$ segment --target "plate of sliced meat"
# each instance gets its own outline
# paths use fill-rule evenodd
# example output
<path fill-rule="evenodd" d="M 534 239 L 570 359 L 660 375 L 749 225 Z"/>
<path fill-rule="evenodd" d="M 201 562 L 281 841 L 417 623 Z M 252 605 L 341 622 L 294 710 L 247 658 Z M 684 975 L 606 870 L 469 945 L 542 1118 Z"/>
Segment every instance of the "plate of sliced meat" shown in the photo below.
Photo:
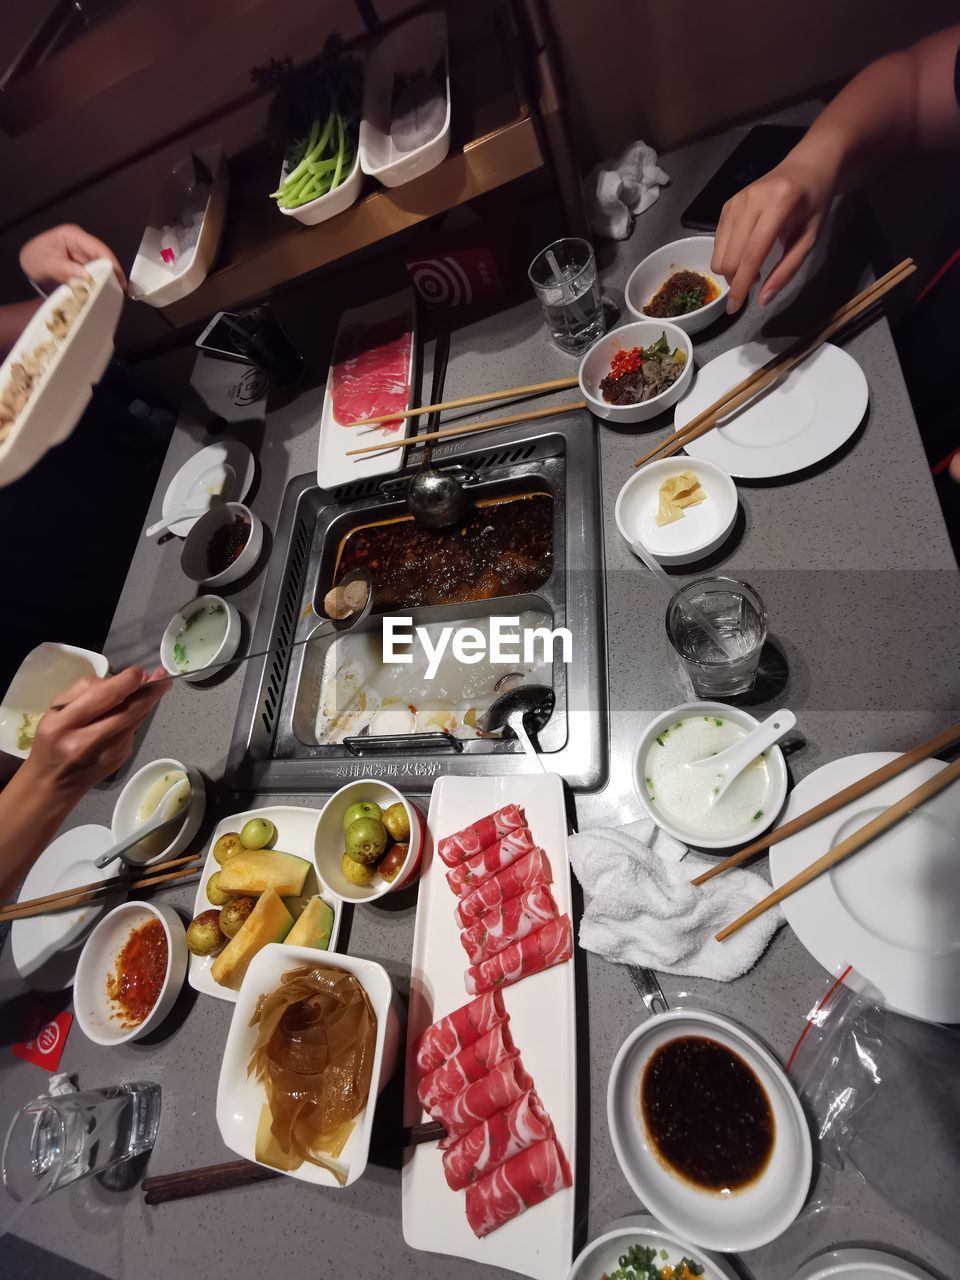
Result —
<path fill-rule="evenodd" d="M 445 1126 L 447 1137 L 412 1149 L 402 1173 L 403 1236 L 410 1247 L 488 1263 L 540 1280 L 565 1275 L 571 1263 L 574 1219 L 573 1171 L 576 1112 L 576 1018 L 572 948 L 571 897 L 565 810 L 560 778 L 548 775 L 516 778 L 441 778 L 434 787 L 428 820 L 431 839 L 424 856 L 413 947 L 405 1093 L 405 1120 L 410 1125 L 429 1118 Z"/>
<path fill-rule="evenodd" d="M 318 450 L 318 484 L 328 489 L 370 477 L 397 472 L 403 466 L 404 450 L 385 450 L 362 456 L 348 457 L 346 451 L 393 437 L 404 439 L 414 419 L 397 418 L 372 429 L 357 424 L 393 411 L 400 413 L 412 406 L 416 351 L 415 296 L 410 288 L 342 314 L 333 348 L 320 423 Z"/>

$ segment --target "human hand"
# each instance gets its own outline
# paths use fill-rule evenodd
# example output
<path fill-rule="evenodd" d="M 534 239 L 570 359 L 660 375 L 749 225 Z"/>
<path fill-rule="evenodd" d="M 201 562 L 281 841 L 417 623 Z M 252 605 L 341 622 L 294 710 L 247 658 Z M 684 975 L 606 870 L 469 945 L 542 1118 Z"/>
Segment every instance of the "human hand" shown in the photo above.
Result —
<path fill-rule="evenodd" d="M 114 773 L 132 752 L 135 731 L 170 687 L 169 678 L 161 668 L 149 676 L 137 666 L 103 679 L 90 676 L 82 678 L 56 698 L 55 702 L 40 719 L 32 748 L 25 766 L 48 786 L 52 784 L 58 791 L 81 793 Z"/>
<path fill-rule="evenodd" d="M 717 228 L 711 271 L 726 278 L 730 286 L 726 310 L 733 314 L 743 305 L 764 261 L 776 241 L 780 240 L 783 250 L 780 259 L 765 279 L 759 295 L 760 305 L 766 304 L 791 280 L 808 255 L 819 234 L 834 194 L 834 181 L 826 165 L 806 162 L 792 153 L 780 165 L 739 192 L 725 204 Z"/>
<path fill-rule="evenodd" d="M 83 276 L 86 264 L 95 259 L 105 257 L 111 262 L 120 287 L 126 289 L 126 278 L 117 258 L 107 245 L 77 225 L 63 224 L 42 233 L 25 243 L 20 250 L 20 266 L 27 277 L 41 284 L 59 284 Z"/>

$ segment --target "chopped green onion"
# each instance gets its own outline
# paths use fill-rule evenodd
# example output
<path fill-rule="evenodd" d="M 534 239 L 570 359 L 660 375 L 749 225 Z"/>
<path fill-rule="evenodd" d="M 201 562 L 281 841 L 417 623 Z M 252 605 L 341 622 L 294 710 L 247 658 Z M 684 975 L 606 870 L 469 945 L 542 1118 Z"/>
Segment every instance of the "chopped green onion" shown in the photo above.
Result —
<path fill-rule="evenodd" d="M 755 822 L 759 820 L 763 813 L 763 809 L 759 809 L 752 817 L 751 821 Z"/>

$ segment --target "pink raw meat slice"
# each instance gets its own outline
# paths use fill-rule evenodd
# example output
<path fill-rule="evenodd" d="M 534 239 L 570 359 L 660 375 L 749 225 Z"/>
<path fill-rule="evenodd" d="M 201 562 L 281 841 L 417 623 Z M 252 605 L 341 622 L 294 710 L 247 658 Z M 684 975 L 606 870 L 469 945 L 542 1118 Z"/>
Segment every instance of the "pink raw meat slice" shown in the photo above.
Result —
<path fill-rule="evenodd" d="M 403 315 L 378 325 L 355 325 L 340 333 L 334 358 L 332 394 L 334 418 L 343 425 L 407 408 L 410 396 L 410 370 L 412 335 L 409 317 Z M 383 424 L 385 429 L 395 430 L 402 420 Z"/>
<path fill-rule="evenodd" d="M 548 885 L 540 884 L 488 911 L 459 935 L 471 965 L 478 965 L 503 950 L 512 943 L 518 942 L 557 917 L 558 909 Z"/>
<path fill-rule="evenodd" d="M 529 828 L 523 827 L 509 833 L 495 843 L 455 866 L 445 874 L 451 889 L 459 896 L 471 891 L 479 885 L 536 847 Z"/>
<path fill-rule="evenodd" d="M 571 922 L 568 916 L 564 915 L 477 965 L 471 967 L 466 971 L 465 980 L 468 993 L 477 995 L 485 991 L 515 983 L 523 978 L 570 959 L 573 946 Z"/>
<path fill-rule="evenodd" d="M 466 1191 L 466 1211 L 469 1224 L 476 1235 L 482 1238 L 530 1208 L 540 1203 L 572 1183 L 569 1165 L 558 1143 L 551 1137 L 523 1151 L 468 1187 Z"/>
<path fill-rule="evenodd" d="M 539 884 L 548 884 L 552 882 L 552 873 L 549 861 L 543 850 L 536 848 L 486 881 L 460 900 L 455 911 L 456 923 L 463 930 L 488 911 L 499 906 L 502 902 L 515 897 Z"/>
<path fill-rule="evenodd" d="M 439 855 L 448 866 L 454 866 L 498 841 L 512 831 L 525 826 L 525 819 L 523 809 L 513 803 L 485 816 L 459 832 L 440 840 L 438 846 Z"/>
<path fill-rule="evenodd" d="M 553 1136 L 552 1125 L 536 1093 L 531 1091 L 519 1098 L 505 1110 L 495 1114 L 447 1148 L 443 1155 L 444 1172 L 449 1187 L 455 1191 L 461 1190 L 536 1143 Z"/>
<path fill-rule="evenodd" d="M 501 995 L 497 992 L 489 992 L 466 1004 L 427 1028 L 419 1042 L 416 1055 L 416 1063 L 419 1074 L 423 1075 L 435 1070 L 461 1050 L 482 1037 L 494 1027 L 507 1019 Z"/>
<path fill-rule="evenodd" d="M 484 1075 L 504 1058 L 515 1056 L 518 1052 L 513 1044 L 506 1023 L 500 1023 L 492 1028 L 487 1034 L 469 1045 L 430 1074 L 422 1078 L 418 1085 L 418 1096 L 424 1109 L 431 1114 L 440 1100 L 445 1097 L 454 1097 L 468 1084 Z"/>
<path fill-rule="evenodd" d="M 532 1088 L 532 1082 L 517 1056 L 503 1060 L 484 1076 L 468 1085 L 458 1095 L 441 1099 L 430 1114 L 445 1127 L 449 1136 L 455 1138 L 466 1134 L 484 1120 L 503 1110 Z"/>

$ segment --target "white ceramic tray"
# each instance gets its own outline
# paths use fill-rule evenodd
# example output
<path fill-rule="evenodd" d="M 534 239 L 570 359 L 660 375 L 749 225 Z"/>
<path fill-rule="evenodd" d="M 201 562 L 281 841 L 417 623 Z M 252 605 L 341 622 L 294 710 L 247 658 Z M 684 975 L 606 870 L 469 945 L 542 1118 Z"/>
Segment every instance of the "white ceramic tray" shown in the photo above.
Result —
<path fill-rule="evenodd" d="M 319 893 L 335 912 L 328 952 L 334 952 L 338 941 L 342 911 L 341 903 L 330 896 L 319 879 L 313 865 L 315 836 L 320 810 L 295 806 L 271 806 L 226 817 L 220 821 L 211 835 L 193 909 L 193 916 L 212 908 L 205 891 L 206 883 L 220 868 L 213 855 L 213 847 L 220 836 L 231 831 L 239 832 L 245 822 L 254 817 L 264 818 L 273 822 L 277 829 L 275 848 L 308 860 L 311 864 L 302 895 L 298 899 L 284 899 L 289 908 L 294 904 L 305 905 L 308 898 Z M 210 974 L 213 958 L 190 954 L 188 980 L 195 990 L 233 1003 L 237 1002 L 239 992 L 216 983 Z"/>
<path fill-rule="evenodd" d="M 124 297 L 108 259 L 96 259 L 85 268 L 94 281 L 90 294 L 64 339 L 58 341 L 57 350 L 0 448 L 0 486 L 19 479 L 51 448 L 69 438 L 92 397 L 93 386 L 100 381 L 114 351 L 114 336 Z M 51 336 L 46 325 L 54 310 L 71 294 L 67 284 L 58 287 L 35 313 L 0 368 L 0 388 L 8 384 L 10 366 L 28 356 Z"/>
<path fill-rule="evenodd" d="M 571 893 L 565 809 L 561 780 L 555 775 L 509 778 L 440 778 L 433 790 L 428 819 L 428 839 L 418 901 L 412 959 L 405 1085 L 405 1124 L 419 1123 L 423 1118 L 417 1096 L 413 1049 L 426 1027 L 470 1000 L 463 979 L 468 962 L 454 917 L 456 898 L 446 882 L 444 864 L 435 854 L 435 842 L 509 802 L 523 806 L 532 835 L 548 855 L 553 873 L 553 891 L 560 914 L 571 914 Z M 466 1217 L 463 1193 L 449 1190 L 436 1142 L 414 1148 L 402 1173 L 402 1214 L 404 1238 L 410 1247 L 486 1263 L 541 1280 L 554 1280 L 565 1275 L 571 1264 L 574 1218 L 574 1186 L 560 1192 L 481 1240 L 473 1234 Z M 575 1170 L 576 1084 L 576 1014 L 573 961 L 544 970 L 502 990 L 511 1034 L 556 1130 L 557 1138 Z"/>
<path fill-rule="evenodd" d="M 333 390 L 334 362 L 341 335 L 347 328 L 356 324 L 377 325 L 399 315 L 408 315 L 411 336 L 407 373 L 410 389 L 406 408 L 414 404 L 415 356 L 417 345 L 415 298 L 413 290 L 408 288 L 384 298 L 342 313 L 331 357 L 319 427 L 317 478 L 321 487 L 329 489 L 337 486 L 364 480 L 372 476 L 397 473 L 403 466 L 405 450 L 397 449 L 350 457 L 346 456 L 348 450 L 390 439 L 402 440 L 409 432 L 413 419 L 408 419 L 393 431 L 379 431 L 341 425 L 333 414 Z"/>

